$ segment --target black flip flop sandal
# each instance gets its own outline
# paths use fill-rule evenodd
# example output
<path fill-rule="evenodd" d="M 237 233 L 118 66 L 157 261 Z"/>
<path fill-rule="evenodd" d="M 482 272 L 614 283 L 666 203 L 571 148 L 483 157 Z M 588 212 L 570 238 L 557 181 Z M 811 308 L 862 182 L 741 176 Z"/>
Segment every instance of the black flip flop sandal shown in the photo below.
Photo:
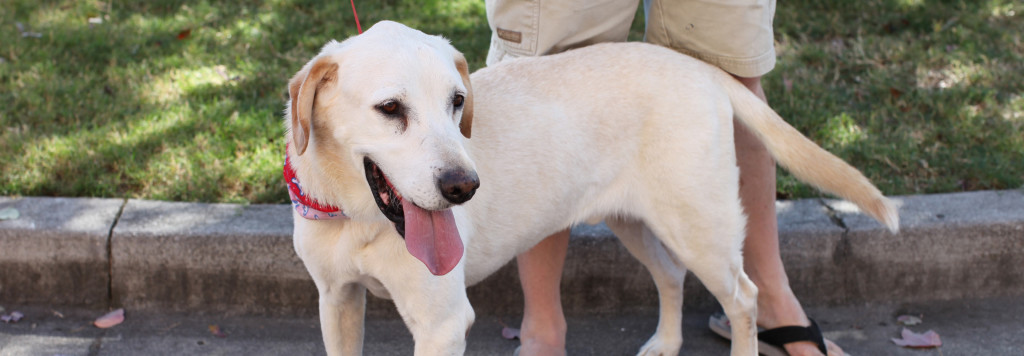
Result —
<path fill-rule="evenodd" d="M 809 319 L 812 325 L 806 327 L 800 326 L 786 326 L 767 330 L 759 329 L 757 336 L 759 345 L 759 353 L 768 356 L 788 356 L 783 345 L 794 342 L 798 342 L 807 341 L 815 343 L 818 348 L 824 355 L 828 355 L 823 336 L 819 327 L 813 319 Z M 732 339 L 731 328 L 727 317 L 723 312 L 719 312 L 712 315 L 709 319 L 709 328 L 718 335 L 730 340 Z"/>

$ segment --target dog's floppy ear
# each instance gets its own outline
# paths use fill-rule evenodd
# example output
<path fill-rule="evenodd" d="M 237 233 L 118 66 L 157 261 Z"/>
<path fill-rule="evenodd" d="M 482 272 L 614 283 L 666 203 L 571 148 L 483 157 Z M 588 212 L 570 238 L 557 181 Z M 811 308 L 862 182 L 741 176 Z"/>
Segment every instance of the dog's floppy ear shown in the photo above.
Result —
<path fill-rule="evenodd" d="M 304 70 L 297 73 L 291 80 L 289 84 L 289 94 L 291 101 L 291 127 L 293 138 L 293 144 L 299 155 L 303 154 L 307 148 L 311 132 L 314 100 L 318 90 L 326 84 L 336 81 L 337 77 L 338 64 L 329 57 L 320 57 L 311 67 L 308 71 Z"/>
<path fill-rule="evenodd" d="M 455 65 L 457 70 L 458 70 L 467 91 L 465 96 L 462 117 L 459 125 L 461 133 L 467 138 L 471 138 L 471 130 L 473 114 L 473 95 L 470 81 L 468 64 L 464 56 L 460 53 L 456 53 L 455 58 Z"/>

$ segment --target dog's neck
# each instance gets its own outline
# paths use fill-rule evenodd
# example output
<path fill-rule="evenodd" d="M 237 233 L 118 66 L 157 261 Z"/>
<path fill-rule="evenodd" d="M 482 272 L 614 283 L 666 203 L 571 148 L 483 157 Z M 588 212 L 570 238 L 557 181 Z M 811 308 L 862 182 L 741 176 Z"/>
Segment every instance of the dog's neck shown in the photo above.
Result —
<path fill-rule="evenodd" d="M 285 162 L 283 168 L 283 174 L 293 208 L 304 218 L 312 220 L 323 220 L 344 219 L 349 217 L 337 207 L 326 204 L 322 204 L 315 199 L 306 194 L 302 189 L 298 178 L 291 164 L 288 145 L 286 145 Z"/>

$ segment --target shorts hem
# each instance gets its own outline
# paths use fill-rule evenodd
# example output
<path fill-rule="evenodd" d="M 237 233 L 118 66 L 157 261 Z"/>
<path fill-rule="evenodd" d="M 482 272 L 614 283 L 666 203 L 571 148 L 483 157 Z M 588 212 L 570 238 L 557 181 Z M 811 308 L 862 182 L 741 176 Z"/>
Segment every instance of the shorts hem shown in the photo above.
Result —
<path fill-rule="evenodd" d="M 693 57 L 721 68 L 734 76 L 750 78 L 763 76 L 770 72 L 775 66 L 776 62 L 776 53 L 773 47 L 766 52 L 756 56 L 747 58 L 739 58 L 707 54 L 685 48 L 677 48 L 673 47 L 672 49 L 678 52 L 689 55 Z"/>

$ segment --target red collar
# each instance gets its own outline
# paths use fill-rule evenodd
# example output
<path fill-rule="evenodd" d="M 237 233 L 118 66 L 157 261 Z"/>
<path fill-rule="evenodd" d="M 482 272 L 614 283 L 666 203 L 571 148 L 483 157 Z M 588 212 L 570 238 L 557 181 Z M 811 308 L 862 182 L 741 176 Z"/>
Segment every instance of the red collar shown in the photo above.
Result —
<path fill-rule="evenodd" d="M 302 216 L 307 219 L 316 220 L 326 220 L 344 218 L 348 217 L 337 207 L 319 203 L 315 199 L 308 196 L 302 191 L 299 181 L 290 163 L 290 158 L 287 153 L 287 144 L 286 149 L 285 162 L 283 168 L 283 176 L 288 188 L 290 199 L 295 210 Z"/>

